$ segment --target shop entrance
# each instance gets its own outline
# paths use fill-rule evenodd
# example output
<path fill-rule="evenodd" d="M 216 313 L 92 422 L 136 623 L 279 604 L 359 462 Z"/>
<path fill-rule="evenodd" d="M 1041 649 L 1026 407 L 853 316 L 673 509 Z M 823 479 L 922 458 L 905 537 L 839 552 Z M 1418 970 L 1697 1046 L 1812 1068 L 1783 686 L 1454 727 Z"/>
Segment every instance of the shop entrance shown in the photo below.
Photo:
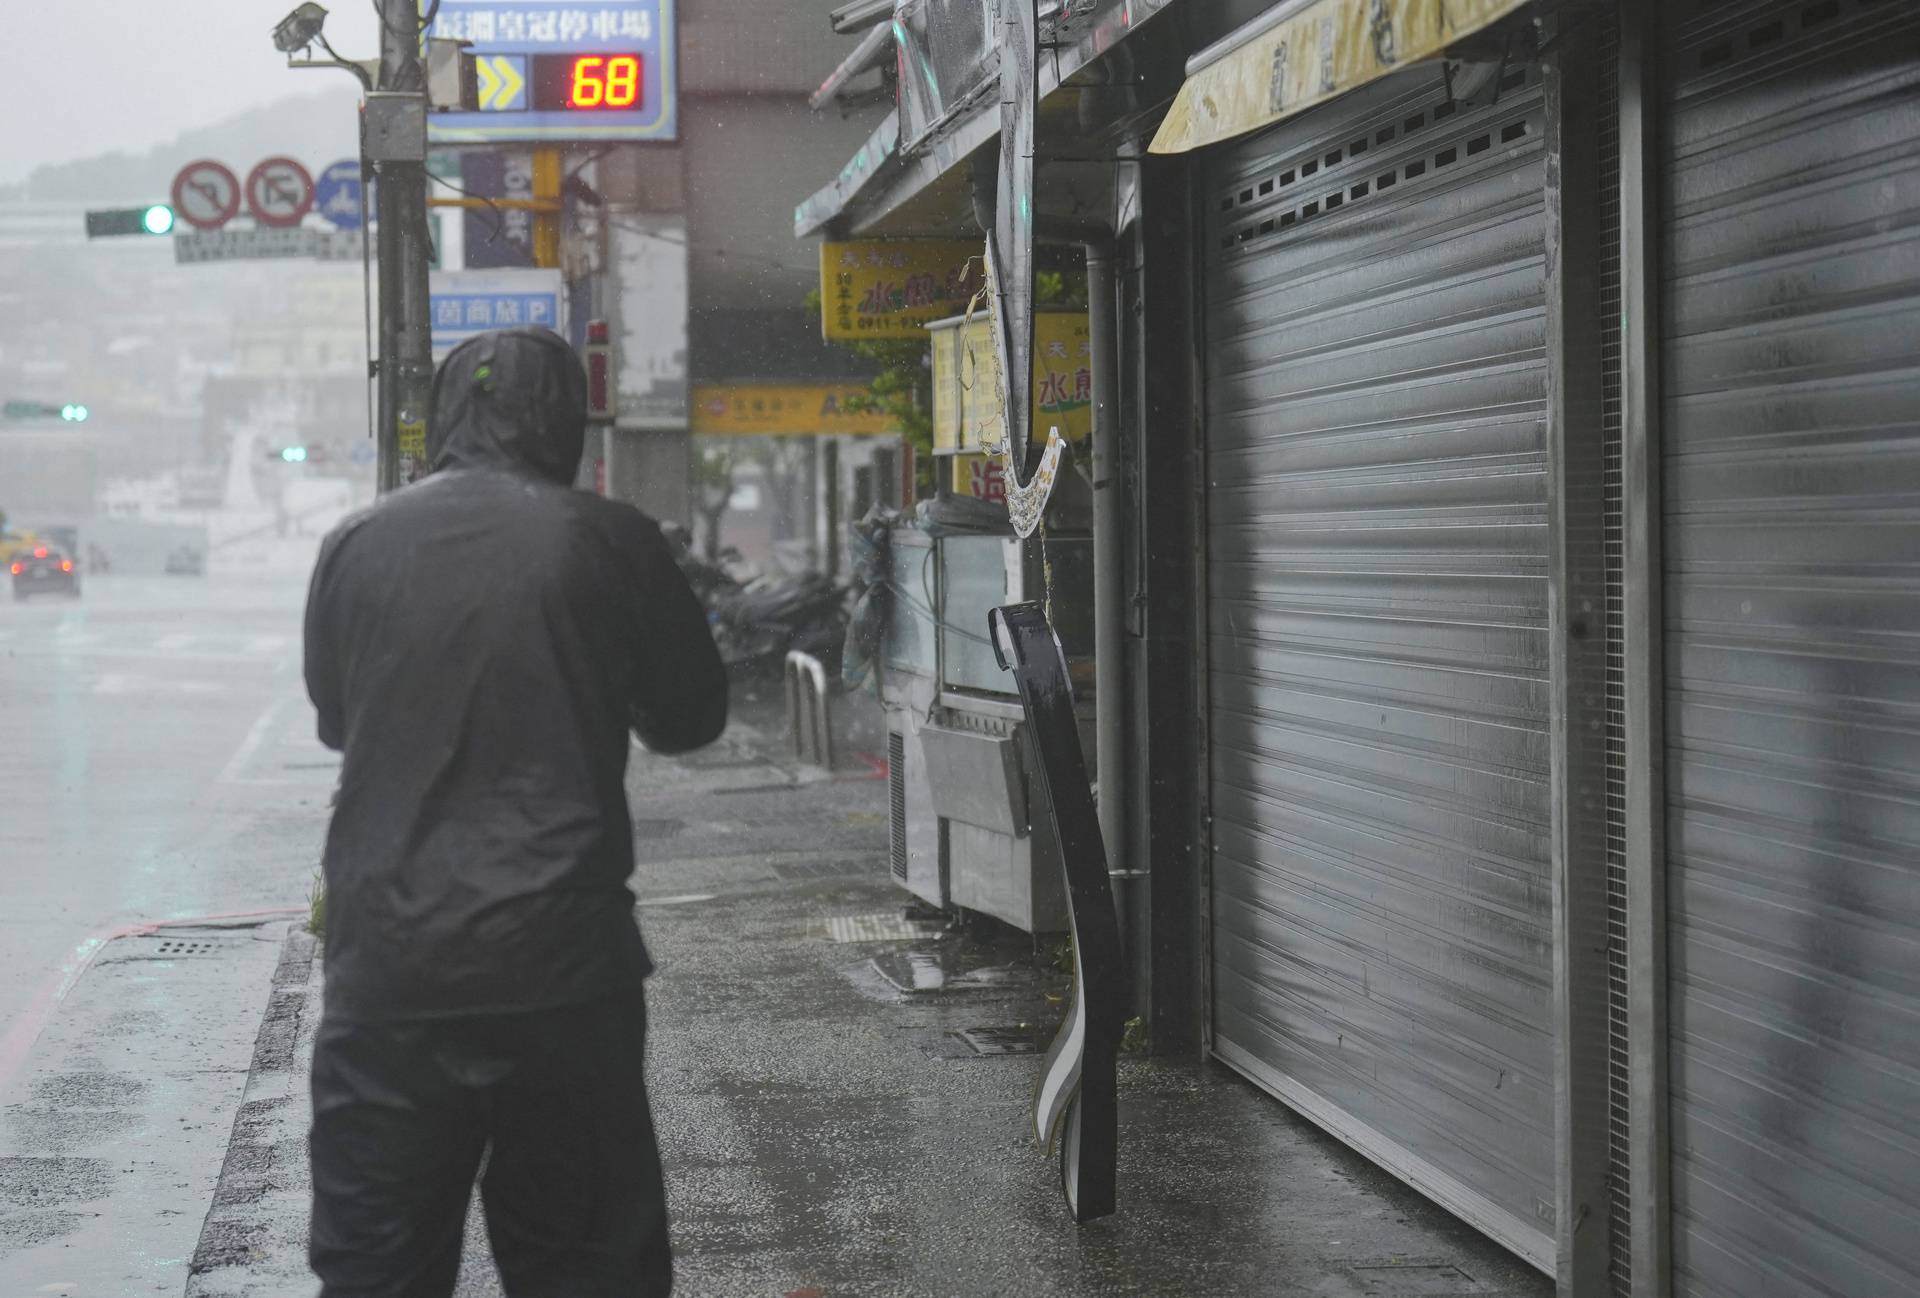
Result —
<path fill-rule="evenodd" d="M 1547 1271 L 1553 1268 L 1554 1215 L 1543 115 L 1538 70 L 1518 65 L 1466 86 L 1429 64 L 1216 152 L 1205 187 L 1209 771 L 1211 812 L 1210 1041 L 1218 1057 Z"/>

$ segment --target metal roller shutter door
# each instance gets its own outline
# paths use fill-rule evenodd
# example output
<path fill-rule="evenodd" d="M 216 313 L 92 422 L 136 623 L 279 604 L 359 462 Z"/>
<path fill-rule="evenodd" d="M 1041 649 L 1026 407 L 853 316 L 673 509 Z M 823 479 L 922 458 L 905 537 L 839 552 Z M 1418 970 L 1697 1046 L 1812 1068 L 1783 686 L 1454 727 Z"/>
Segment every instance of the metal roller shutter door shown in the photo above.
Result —
<path fill-rule="evenodd" d="M 1920 1293 L 1920 1060 L 1920 465 L 1920 9 L 1906 0 L 1798 0 L 1792 3 L 1689 4 L 1669 17 L 1663 438 L 1673 1241 L 1675 1292 L 1731 1298 L 1824 1294 L 1858 1297 Z"/>
<path fill-rule="evenodd" d="M 1211 851 L 1211 1039 L 1215 1054 L 1541 1267 L 1551 1270 L 1554 1199 L 1542 99 L 1533 73 L 1509 71 L 1492 105 L 1449 104 L 1437 67 L 1404 74 L 1225 150 L 1209 165 L 1206 246 L 1207 529 Z"/>

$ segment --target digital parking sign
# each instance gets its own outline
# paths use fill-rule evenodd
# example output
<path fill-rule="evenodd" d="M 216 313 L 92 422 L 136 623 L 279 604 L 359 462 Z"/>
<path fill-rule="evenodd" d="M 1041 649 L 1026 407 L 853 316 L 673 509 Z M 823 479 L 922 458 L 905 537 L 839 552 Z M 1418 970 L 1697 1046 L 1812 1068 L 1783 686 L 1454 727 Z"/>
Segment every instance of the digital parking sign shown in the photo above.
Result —
<path fill-rule="evenodd" d="M 675 139 L 677 134 L 672 0 L 643 0 L 639 3 L 584 3 L 580 0 L 442 0 L 429 35 L 468 42 L 475 57 L 477 111 L 430 113 L 428 138 L 435 144 L 523 142 L 561 144 Z"/>

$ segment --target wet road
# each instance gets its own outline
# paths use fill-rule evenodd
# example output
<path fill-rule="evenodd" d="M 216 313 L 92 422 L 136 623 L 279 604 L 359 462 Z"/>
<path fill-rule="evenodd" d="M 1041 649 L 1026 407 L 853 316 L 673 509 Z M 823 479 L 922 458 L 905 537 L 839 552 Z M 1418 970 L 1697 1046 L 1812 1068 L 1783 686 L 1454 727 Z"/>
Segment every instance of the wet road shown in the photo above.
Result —
<path fill-rule="evenodd" d="M 316 860 L 335 761 L 312 738 L 311 715 L 299 685 L 299 619 L 309 552 L 283 549 L 257 567 L 214 571 L 204 578 L 89 577 L 83 598 L 0 599 L 0 848 L 6 903 L 0 910 L 0 1089 L 21 1064 L 53 991 L 92 937 L 128 923 L 303 905 Z"/>

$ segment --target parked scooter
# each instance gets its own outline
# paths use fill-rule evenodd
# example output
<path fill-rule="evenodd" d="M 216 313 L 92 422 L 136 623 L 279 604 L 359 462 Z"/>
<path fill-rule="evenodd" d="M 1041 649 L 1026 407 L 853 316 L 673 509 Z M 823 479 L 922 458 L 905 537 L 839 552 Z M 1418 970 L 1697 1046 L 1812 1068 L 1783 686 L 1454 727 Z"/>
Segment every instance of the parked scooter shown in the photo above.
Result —
<path fill-rule="evenodd" d="M 716 641 L 729 670 L 741 675 L 778 673 L 782 669 L 788 652 L 796 650 L 818 657 L 831 675 L 838 673 L 848 616 L 846 588 L 816 572 L 798 576 L 760 578 L 726 600 L 719 608 L 714 622 Z"/>
<path fill-rule="evenodd" d="M 681 570 L 704 607 L 723 661 L 735 676 L 773 675 L 782 671 L 787 653 L 796 649 L 819 657 L 830 673 L 838 672 L 848 615 L 848 589 L 819 574 L 755 575 L 736 549 L 728 547 L 711 560 L 697 554 L 686 529 L 668 523 L 661 527 Z"/>

